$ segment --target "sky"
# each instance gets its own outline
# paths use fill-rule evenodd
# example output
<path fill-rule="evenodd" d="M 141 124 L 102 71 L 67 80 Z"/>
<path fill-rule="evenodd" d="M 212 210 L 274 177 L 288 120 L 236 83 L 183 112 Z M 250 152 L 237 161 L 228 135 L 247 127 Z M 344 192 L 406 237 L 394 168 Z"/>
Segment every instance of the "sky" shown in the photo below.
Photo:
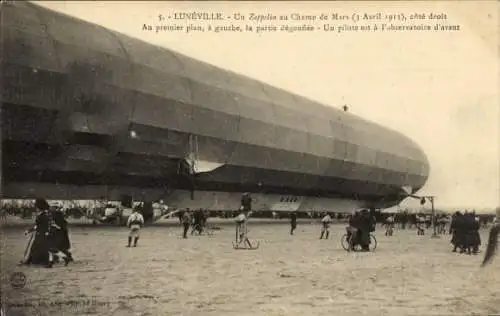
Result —
<path fill-rule="evenodd" d="M 237 72 L 331 106 L 348 105 L 351 113 L 394 129 L 413 139 L 425 151 L 431 166 L 430 178 L 420 194 L 436 195 L 436 207 L 486 208 L 500 206 L 500 162 L 499 149 L 500 139 L 498 25 L 498 5 L 495 1 L 445 2 L 288 2 L 139 2 L 46 2 L 37 3 L 42 6 L 88 21 L 156 45 L 162 46 L 217 66 Z M 447 20 L 417 20 L 402 22 L 396 21 L 392 24 L 436 24 L 460 25 L 459 31 L 330 32 L 269 32 L 258 34 L 254 32 L 143 32 L 143 24 L 158 25 L 158 14 L 168 16 L 175 12 L 194 12 L 222 12 L 225 16 L 239 13 L 248 17 L 250 13 L 282 15 L 297 13 L 302 15 L 343 14 L 350 16 L 355 13 L 405 14 L 407 18 L 414 13 L 446 13 Z M 287 21 L 291 25 L 309 24 L 320 27 L 324 24 L 335 24 L 330 21 Z M 248 18 L 245 22 L 239 21 L 217 22 L 222 25 L 260 25 Z M 189 25 L 187 21 L 167 21 L 160 24 Z M 261 25 L 285 24 L 278 22 L 261 22 Z M 206 27 L 208 22 L 195 22 Z M 358 26 L 369 22 L 358 21 Z"/>

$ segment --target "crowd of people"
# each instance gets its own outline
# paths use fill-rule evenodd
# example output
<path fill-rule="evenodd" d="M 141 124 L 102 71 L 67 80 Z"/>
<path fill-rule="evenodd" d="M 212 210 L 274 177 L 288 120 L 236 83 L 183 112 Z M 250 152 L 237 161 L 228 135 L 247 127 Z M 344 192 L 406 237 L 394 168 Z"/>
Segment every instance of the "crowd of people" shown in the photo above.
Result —
<path fill-rule="evenodd" d="M 463 214 L 460 212 L 456 212 L 453 216 L 450 227 L 450 234 L 452 234 L 452 238 L 451 242 L 453 245 L 453 252 L 460 251 L 460 253 L 477 254 L 479 250 L 479 246 L 481 245 L 481 238 L 479 232 L 480 226 L 479 221 L 476 217 L 474 213 L 469 213 L 467 212 Z"/>
<path fill-rule="evenodd" d="M 38 212 L 35 221 L 35 226 L 27 231 L 26 234 L 32 234 L 26 251 L 24 264 L 39 264 L 50 267 L 61 258 L 66 265 L 73 260 L 70 250 L 71 246 L 68 234 L 68 227 L 65 215 L 59 207 L 51 208 L 45 199 L 36 199 L 35 207 Z M 481 238 L 479 233 L 480 223 L 474 212 L 456 213 L 452 216 L 449 232 L 452 236 L 453 252 L 457 252 L 469 254 L 477 254 L 481 243 Z M 350 247 L 361 246 L 362 251 L 370 251 L 371 240 L 370 235 L 375 229 L 377 222 L 377 213 L 373 210 L 362 210 L 356 212 L 348 218 L 347 237 L 350 242 Z M 183 238 L 187 238 L 189 229 L 192 226 L 191 235 L 196 232 L 201 235 L 206 228 L 208 214 L 202 210 L 192 211 L 188 209 L 177 214 L 183 227 Z M 247 193 L 242 196 L 239 214 L 235 219 L 237 240 L 247 242 L 251 248 L 252 246 L 247 236 L 246 224 L 251 213 L 251 196 Z M 128 217 L 127 224 L 129 231 L 127 247 L 136 247 L 139 239 L 139 233 L 145 221 L 143 216 L 138 208 L 134 208 L 133 213 Z M 328 239 L 330 234 L 329 228 L 333 217 L 328 213 L 323 213 L 321 220 L 321 226 L 320 239 Z M 396 217 L 390 214 L 382 221 L 386 227 L 386 236 L 392 236 Z M 290 234 L 293 235 L 297 227 L 297 212 L 290 212 Z M 443 231 L 446 224 L 445 220 L 436 219 L 436 223 Z M 422 220 L 417 220 L 417 232 L 425 228 L 418 224 L 426 223 Z"/>
<path fill-rule="evenodd" d="M 35 220 L 35 226 L 24 233 L 31 234 L 31 238 L 27 248 L 26 254 L 22 263 L 27 264 L 31 264 L 44 265 L 50 268 L 62 257 L 66 265 L 73 260 L 70 250 L 71 246 L 68 233 L 67 221 L 64 214 L 61 209 L 57 208 L 51 210 L 49 205 L 45 199 L 36 199 L 35 206 L 39 212 Z"/>
<path fill-rule="evenodd" d="M 191 235 L 193 235 L 196 231 L 200 236 L 207 228 L 207 220 L 208 216 L 204 211 L 200 209 L 192 211 L 189 208 L 184 211 L 178 211 L 177 213 L 179 220 L 183 227 L 183 238 L 187 239 L 190 226 L 192 228 Z"/>

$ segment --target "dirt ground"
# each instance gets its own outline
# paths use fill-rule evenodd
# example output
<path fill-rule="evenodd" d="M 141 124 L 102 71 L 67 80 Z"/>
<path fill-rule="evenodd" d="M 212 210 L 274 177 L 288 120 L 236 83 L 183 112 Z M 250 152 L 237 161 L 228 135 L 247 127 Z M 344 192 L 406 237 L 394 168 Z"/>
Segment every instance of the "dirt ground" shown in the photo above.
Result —
<path fill-rule="evenodd" d="M 125 248 L 127 233 L 126 228 L 100 227 L 72 227 L 70 232 L 76 261 L 66 267 L 60 264 L 51 269 L 19 266 L 27 240 L 21 227 L 2 227 L 1 268 L 2 294 L 7 315 L 151 315 L 233 316 L 253 315 L 473 315 L 500 314 L 500 256 L 484 269 L 479 268 L 483 253 L 473 256 L 451 253 L 450 236 L 432 239 L 428 230 L 425 236 L 417 236 L 415 230 L 396 230 L 393 237 L 385 237 L 382 227 L 377 230 L 378 247 L 374 253 L 348 253 L 340 246 L 340 238 L 344 231 L 344 225 L 333 225 L 330 240 L 319 240 L 320 225 L 300 224 L 294 236 L 289 236 L 288 225 L 250 223 L 249 237 L 261 242 L 260 249 L 252 251 L 233 250 L 234 226 L 224 225 L 211 236 L 189 236 L 187 240 L 181 239 L 181 227 L 157 225 L 143 228 L 138 248 Z M 482 241 L 486 242 L 487 230 L 482 230 Z M 22 272 L 26 278 L 22 283 L 22 275 L 16 272 Z"/>

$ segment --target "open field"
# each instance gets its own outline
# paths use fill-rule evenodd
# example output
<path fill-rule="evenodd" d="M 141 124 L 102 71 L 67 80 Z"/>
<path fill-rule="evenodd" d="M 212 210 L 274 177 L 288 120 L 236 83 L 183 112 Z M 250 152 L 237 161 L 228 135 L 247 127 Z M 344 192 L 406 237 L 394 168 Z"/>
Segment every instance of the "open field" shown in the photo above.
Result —
<path fill-rule="evenodd" d="M 2 294 L 10 307 L 7 315 L 167 315 L 217 316 L 222 315 L 425 315 L 484 315 L 500 313 L 500 257 L 484 269 L 478 268 L 483 255 L 471 256 L 451 253 L 450 236 L 444 236 L 439 239 L 431 239 L 429 230 L 426 236 L 416 236 L 415 230 L 401 231 L 396 229 L 394 237 L 385 237 L 381 227 L 376 233 L 379 248 L 373 253 L 347 253 L 340 247 L 340 236 L 344 233 L 343 225 L 333 225 L 330 240 L 318 240 L 320 225 L 299 224 L 295 237 L 288 234 L 289 225 L 250 223 L 250 238 L 261 241 L 260 249 L 253 251 L 232 250 L 231 242 L 234 237 L 233 226 L 224 225 L 211 236 L 191 236 L 186 240 L 180 238 L 181 228 L 174 225 L 159 225 L 143 228 L 138 248 L 126 248 L 127 229 L 114 227 L 73 227 L 70 232 L 76 261 L 68 266 L 57 265 L 52 269 L 16 266 L 23 255 L 27 239 L 21 227 L 4 227 L 2 233 Z M 15 271 L 26 274 L 27 284 L 22 288 L 14 289 L 9 281 Z M 487 231 L 483 230 L 482 239 L 485 243 Z"/>
<path fill-rule="evenodd" d="M 1 227 L 29 227 L 33 226 L 35 218 L 22 219 L 22 218 L 15 216 L 8 216 L 5 221 L 0 222 Z M 154 223 L 147 223 L 146 226 L 152 226 L 159 227 L 157 226 L 175 227 L 179 225 L 179 220 L 176 216 L 171 218 L 160 219 Z M 290 219 L 286 218 L 282 219 L 262 218 L 251 218 L 251 223 L 264 224 L 277 224 L 290 223 Z M 68 223 L 73 226 L 82 226 L 86 227 L 93 226 L 91 219 L 82 217 L 81 219 L 67 218 Z M 234 218 L 217 218 L 213 217 L 209 219 L 210 223 L 216 226 L 225 225 L 234 225 Z M 319 219 L 309 219 L 299 218 L 296 223 L 305 224 L 317 223 Z M 96 226 L 115 226 L 115 224 L 105 224 L 97 223 Z"/>

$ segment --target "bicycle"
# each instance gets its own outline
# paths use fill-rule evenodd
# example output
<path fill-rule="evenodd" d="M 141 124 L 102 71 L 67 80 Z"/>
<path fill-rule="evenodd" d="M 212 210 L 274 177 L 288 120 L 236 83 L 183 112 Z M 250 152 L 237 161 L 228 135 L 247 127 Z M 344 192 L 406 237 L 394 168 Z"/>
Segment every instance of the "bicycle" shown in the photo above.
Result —
<path fill-rule="evenodd" d="M 344 249 L 345 250 L 349 252 L 351 251 L 355 251 L 361 248 L 360 244 L 353 245 L 354 239 L 353 241 L 353 237 L 356 235 L 353 233 L 351 233 L 349 238 L 348 236 L 350 235 L 346 233 L 342 235 L 341 240 L 341 244 Z M 374 235 L 370 233 L 370 247 L 371 247 L 370 251 L 374 251 L 377 247 L 377 240 Z"/>
<path fill-rule="evenodd" d="M 204 232 L 205 232 L 207 236 L 214 236 L 215 232 L 216 231 L 220 230 L 220 227 L 215 226 L 215 225 L 210 223 L 206 223 L 204 228 Z"/>

